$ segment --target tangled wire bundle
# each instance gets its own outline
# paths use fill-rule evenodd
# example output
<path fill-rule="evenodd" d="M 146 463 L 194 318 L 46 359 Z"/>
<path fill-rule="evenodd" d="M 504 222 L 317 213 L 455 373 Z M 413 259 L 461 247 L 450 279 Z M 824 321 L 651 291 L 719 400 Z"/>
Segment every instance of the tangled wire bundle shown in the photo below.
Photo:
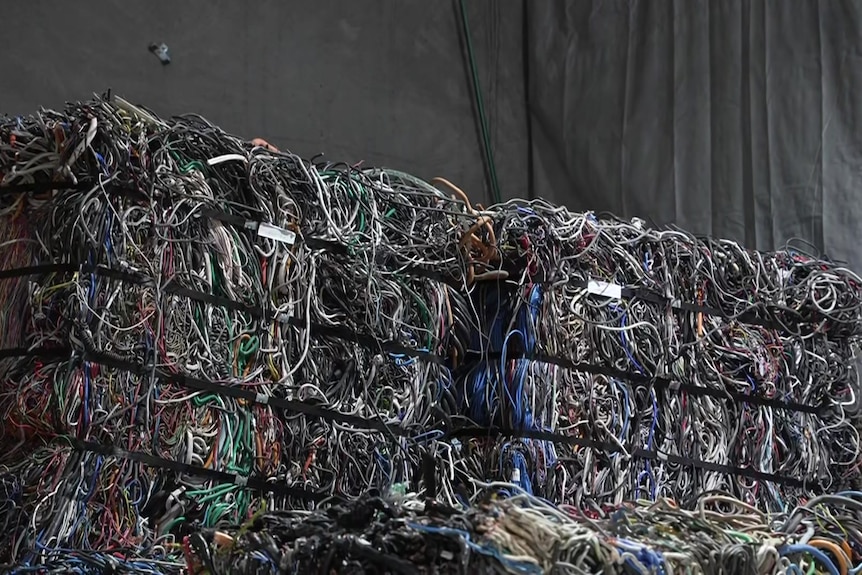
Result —
<path fill-rule="evenodd" d="M 854 550 L 862 543 L 857 534 L 848 542 L 838 528 L 845 516 L 834 516 L 821 526 L 817 520 L 819 504 L 832 502 L 847 506 L 840 513 L 849 514 L 860 506 L 862 494 L 855 492 L 813 501 L 778 524 L 771 524 L 768 517 L 740 501 L 721 495 L 703 496 L 689 512 L 664 499 L 651 504 L 621 506 L 590 516 L 565 508 L 561 509 L 523 493 L 498 500 L 496 484 L 479 496 L 474 506 L 462 511 L 424 504 L 412 497 L 394 499 L 364 498 L 347 505 L 309 514 L 292 512 L 261 514 L 237 530 L 196 532 L 187 539 L 187 562 L 192 571 L 203 568 L 212 573 L 268 573 L 282 571 L 358 573 L 380 572 L 393 573 L 648 573 L 761 574 L 815 571 L 845 574 L 854 563 Z"/>
<path fill-rule="evenodd" d="M 533 431 L 533 440 L 508 443 L 512 456 L 490 455 L 511 461 L 503 476 L 552 501 L 581 505 L 585 498 L 616 503 L 641 497 L 685 500 L 702 490 L 723 489 L 766 509 L 781 510 L 810 491 L 827 491 L 858 480 L 859 434 L 853 420 L 858 382 L 852 359 L 860 328 L 860 277 L 841 266 L 813 258 L 794 248 L 769 254 L 745 250 L 733 242 L 700 239 L 677 230 L 651 230 L 640 224 L 569 212 L 540 202 L 512 202 L 494 208 L 492 214 L 499 264 L 510 281 L 486 284 L 472 291 L 481 327 L 472 345 L 477 360 L 459 380 L 462 410 L 478 425 Z M 573 446 L 559 435 L 583 439 Z"/>
<path fill-rule="evenodd" d="M 597 516 L 630 500 L 696 502 L 704 492 L 722 490 L 748 507 L 784 514 L 816 494 L 836 491 L 859 480 L 853 347 L 862 330 L 862 280 L 850 271 L 792 248 L 765 255 L 734 244 L 566 210 L 535 201 L 480 207 L 447 180 L 427 182 L 401 172 L 311 161 L 232 137 L 196 115 L 166 120 L 118 98 L 99 98 L 0 123 L 0 527 L 0 559 L 27 569 L 57 561 L 70 568 L 122 563 L 153 572 L 175 569 L 182 554 L 207 559 L 186 547 L 210 544 L 202 534 L 249 523 L 280 521 L 299 534 L 321 509 L 359 511 L 346 502 L 396 488 L 436 499 L 462 517 L 485 507 L 486 482 L 503 481 L 517 498 L 506 510 L 541 497 L 560 507 L 553 517 Z M 453 539 L 446 552 L 457 564 L 471 548 L 466 523 L 422 531 L 419 522 L 402 543 L 421 555 L 434 538 Z M 510 541 L 497 541 L 497 554 L 473 553 L 476 568 L 509 569 Z M 268 558 L 270 567 L 305 559 L 279 551 Z M 337 544 L 335 555 L 365 552 L 354 543 Z M 548 569 L 548 558 L 524 563 Z"/>
<path fill-rule="evenodd" d="M 314 572 L 419 574 L 426 573 L 510 573 L 514 574 L 655 573 L 750 574 L 797 573 L 846 573 L 858 570 L 861 537 L 855 528 L 846 539 L 846 530 L 862 501 L 862 494 L 855 492 L 816 499 L 778 523 L 740 501 L 721 495 L 703 496 L 689 512 L 666 500 L 645 504 L 620 506 L 588 515 L 569 508 L 558 508 L 524 493 L 499 499 L 499 488 L 511 490 L 512 486 L 488 485 L 470 508 L 454 509 L 426 502 L 412 494 L 392 497 L 363 496 L 349 503 L 332 505 L 325 511 L 261 512 L 239 527 L 197 530 L 183 537 L 183 556 L 175 561 L 78 550 L 57 552 L 41 569 L 66 569 L 78 572 L 97 571 L 158 573 L 186 569 L 188 573 L 247 574 Z M 824 504 L 831 504 L 836 513 L 828 512 Z"/>

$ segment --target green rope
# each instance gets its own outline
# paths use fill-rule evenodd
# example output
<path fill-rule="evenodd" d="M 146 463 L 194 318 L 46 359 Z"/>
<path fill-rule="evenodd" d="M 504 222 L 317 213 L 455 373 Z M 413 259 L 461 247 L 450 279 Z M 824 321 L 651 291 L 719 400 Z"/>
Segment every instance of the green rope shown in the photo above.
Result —
<path fill-rule="evenodd" d="M 479 115 L 480 128 L 484 153 L 487 165 L 494 202 L 499 204 L 502 200 L 489 134 L 488 124 L 485 111 L 477 68 L 467 16 L 465 0 L 460 0 L 460 13 L 470 65 L 476 107 Z"/>

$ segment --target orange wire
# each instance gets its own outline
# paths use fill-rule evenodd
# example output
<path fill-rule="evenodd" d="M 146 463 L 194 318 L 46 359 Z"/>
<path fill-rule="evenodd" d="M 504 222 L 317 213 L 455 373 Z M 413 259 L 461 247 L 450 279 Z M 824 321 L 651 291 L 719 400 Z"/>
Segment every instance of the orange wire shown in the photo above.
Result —
<path fill-rule="evenodd" d="M 469 213 L 474 213 L 474 210 L 466 194 L 459 188 L 449 181 L 443 178 L 438 177 L 431 180 L 431 184 L 435 184 L 439 183 L 444 185 L 461 198 L 466 205 Z"/>
<path fill-rule="evenodd" d="M 16 210 L 11 219 L 12 222 L 14 222 L 20 217 L 23 212 L 24 208 L 24 194 L 20 194 L 17 201 L 17 206 Z"/>
<path fill-rule="evenodd" d="M 840 546 L 833 542 L 825 539 L 813 539 L 809 541 L 809 545 L 816 548 L 828 551 L 833 555 L 838 562 L 841 575 L 847 575 L 848 571 L 848 558 L 844 551 Z"/>

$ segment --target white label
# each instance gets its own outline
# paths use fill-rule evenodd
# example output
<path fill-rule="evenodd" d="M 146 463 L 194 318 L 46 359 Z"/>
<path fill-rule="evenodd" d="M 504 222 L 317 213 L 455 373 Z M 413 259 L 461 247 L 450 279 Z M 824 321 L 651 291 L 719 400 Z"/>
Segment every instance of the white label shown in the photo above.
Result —
<path fill-rule="evenodd" d="M 520 482 L 521 478 L 520 474 L 520 470 L 518 468 L 514 468 L 512 474 L 512 478 L 511 482 L 516 484 Z"/>
<path fill-rule="evenodd" d="M 590 293 L 614 299 L 621 299 L 622 293 L 622 288 L 620 285 L 592 279 L 588 281 L 587 290 Z"/>
<path fill-rule="evenodd" d="M 294 232 L 266 223 L 260 223 L 258 227 L 258 235 L 264 237 L 290 245 L 294 244 L 296 240 L 296 235 Z"/>

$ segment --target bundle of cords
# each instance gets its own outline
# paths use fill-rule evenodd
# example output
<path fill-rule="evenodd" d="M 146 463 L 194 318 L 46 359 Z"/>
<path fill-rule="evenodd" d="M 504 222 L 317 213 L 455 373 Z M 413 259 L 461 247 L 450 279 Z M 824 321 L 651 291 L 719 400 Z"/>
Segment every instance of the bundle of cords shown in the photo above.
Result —
<path fill-rule="evenodd" d="M 734 574 L 807 573 L 847 574 L 862 571 L 862 531 L 858 521 L 862 492 L 846 492 L 819 497 L 783 516 L 768 515 L 720 491 L 701 495 L 684 509 L 672 500 L 645 501 L 584 511 L 570 506 L 556 506 L 525 492 L 513 484 L 476 482 L 477 493 L 469 505 L 453 508 L 411 493 L 391 493 L 384 497 L 368 494 L 349 502 L 334 503 L 323 510 L 260 511 L 239 525 L 208 528 L 197 523 L 176 542 L 162 542 L 157 548 L 158 554 L 143 557 L 132 547 L 106 552 L 68 548 L 57 548 L 43 565 L 11 567 L 10 573 L 91 572 L 135 573 L 246 574 L 314 572 L 363 573 L 674 573 Z"/>
<path fill-rule="evenodd" d="M 18 476 L 23 521 L 0 535 L 4 555 L 38 564 L 60 549 L 148 548 L 161 554 L 164 540 L 197 514 L 206 526 L 243 520 L 268 497 L 271 508 L 304 508 L 328 497 L 349 497 L 412 479 L 429 429 L 455 409 L 448 358 L 465 352 L 473 325 L 459 240 L 476 219 L 465 201 L 401 172 L 304 161 L 293 155 L 247 144 L 193 115 L 168 121 L 120 99 L 103 98 L 0 123 L 0 371 L 1 463 Z M 270 483 L 283 487 L 277 494 L 261 489 Z"/>
<path fill-rule="evenodd" d="M 854 573 L 862 569 L 862 534 L 856 528 L 855 510 L 862 504 L 862 494 L 853 492 L 813 501 L 791 514 L 783 524 L 741 501 L 721 493 L 702 495 L 688 512 L 670 500 L 611 507 L 587 514 L 570 507 L 557 507 L 517 489 L 515 485 L 485 484 L 470 507 L 456 510 L 425 501 L 412 495 L 385 498 L 367 497 L 320 512 L 262 513 L 238 528 L 198 531 L 186 537 L 186 557 L 189 573 L 229 573 L 252 574 L 290 572 L 387 573 L 504 573 L 519 574 L 650 573 L 757 574 L 788 573 Z"/>
<path fill-rule="evenodd" d="M 473 289 L 483 337 L 471 341 L 472 370 L 457 376 L 460 410 L 476 430 L 468 442 L 475 468 L 495 469 L 499 476 L 555 503 L 591 506 L 642 498 L 687 500 L 700 491 L 722 489 L 759 508 L 783 511 L 813 494 L 857 485 L 860 478 L 855 356 L 862 323 L 862 278 L 836 263 L 817 259 L 791 247 L 771 254 L 746 250 L 734 242 L 704 239 L 676 230 L 652 230 L 637 221 L 627 222 L 572 212 L 540 201 L 512 201 L 481 212 L 495 242 L 493 267 L 508 279 Z M 493 439 L 480 429 L 491 425 L 507 432 L 511 438 Z"/>
<path fill-rule="evenodd" d="M 749 507 L 785 514 L 815 496 L 858 481 L 858 421 L 854 416 L 856 375 L 850 361 L 860 329 L 861 280 L 851 271 L 791 249 L 771 254 L 746 251 L 735 244 L 575 213 L 538 202 L 479 207 L 446 179 L 428 183 L 398 171 L 314 162 L 235 138 L 195 115 L 167 120 L 118 98 L 107 97 L 0 123 L 0 525 L 0 559 L 25 572 L 41 568 L 172 572 L 209 541 L 202 535 L 265 517 L 285 517 L 290 545 L 312 525 L 324 525 L 320 511 L 377 516 L 348 502 L 395 490 L 413 492 L 466 516 L 486 497 L 492 480 L 494 496 L 563 506 L 563 516 L 598 517 L 626 501 L 671 499 L 690 509 L 704 492 L 721 490 Z M 579 548 L 573 531 L 549 558 L 522 561 L 514 550 L 533 547 L 488 533 L 493 552 L 478 551 L 466 523 L 423 532 L 382 537 L 386 549 L 413 541 L 408 555 L 448 537 L 445 555 L 478 570 L 563 569 L 589 561 L 617 561 L 594 544 Z M 370 557 L 362 542 L 337 543 L 326 567 L 350 552 Z M 619 551 L 624 566 L 656 566 L 658 558 Z M 264 566 L 303 565 L 303 556 L 270 554 Z M 724 558 L 720 539 L 704 553 Z M 404 567 L 387 561 L 377 571 Z"/>

